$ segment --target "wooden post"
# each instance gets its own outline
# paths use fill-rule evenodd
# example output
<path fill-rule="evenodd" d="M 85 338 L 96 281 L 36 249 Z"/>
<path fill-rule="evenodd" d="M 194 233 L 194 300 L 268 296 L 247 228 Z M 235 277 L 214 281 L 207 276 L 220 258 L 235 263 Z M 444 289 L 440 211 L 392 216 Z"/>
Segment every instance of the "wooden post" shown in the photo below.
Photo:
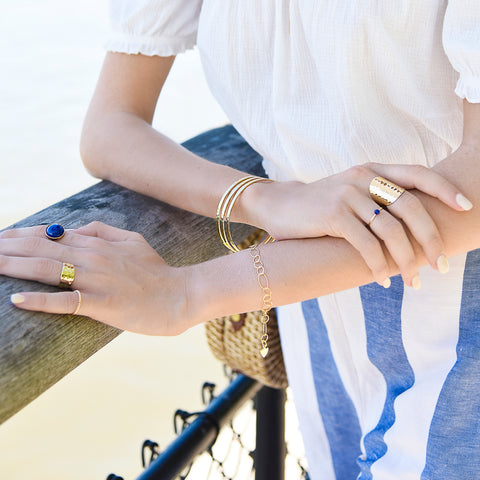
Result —
<path fill-rule="evenodd" d="M 12 306 L 9 301 L 9 294 L 20 291 L 56 291 L 52 287 L 0 276 L 0 423 L 5 421 L 118 335 L 120 331 L 87 318 L 69 315 L 57 315 L 23 311 Z M 178 266 L 197 263 L 228 253 L 217 237 L 214 220 L 189 213 L 107 182 L 102 182 L 13 225 L 17 227 L 60 222 L 67 228 L 74 228 L 96 220 L 121 228 L 141 233 L 150 244 L 169 264 Z M 216 162 L 231 165 L 250 174 L 264 175 L 259 155 L 251 149 L 230 125 L 198 136 L 183 145 L 199 155 Z M 246 236 L 251 229 L 240 225 L 235 235 Z"/>

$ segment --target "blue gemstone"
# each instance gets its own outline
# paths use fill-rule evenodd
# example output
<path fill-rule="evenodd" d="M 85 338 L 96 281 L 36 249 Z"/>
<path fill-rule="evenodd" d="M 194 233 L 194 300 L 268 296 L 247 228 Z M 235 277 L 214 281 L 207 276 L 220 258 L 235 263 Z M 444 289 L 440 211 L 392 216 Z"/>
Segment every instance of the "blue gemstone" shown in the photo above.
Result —
<path fill-rule="evenodd" d="M 380 210 L 379 209 L 375 209 L 374 212 L 377 216 L 380 212 Z"/>
<path fill-rule="evenodd" d="M 46 228 L 45 232 L 47 237 L 51 239 L 56 240 L 62 238 L 65 232 L 64 228 L 62 225 L 58 224 L 51 224 Z"/>

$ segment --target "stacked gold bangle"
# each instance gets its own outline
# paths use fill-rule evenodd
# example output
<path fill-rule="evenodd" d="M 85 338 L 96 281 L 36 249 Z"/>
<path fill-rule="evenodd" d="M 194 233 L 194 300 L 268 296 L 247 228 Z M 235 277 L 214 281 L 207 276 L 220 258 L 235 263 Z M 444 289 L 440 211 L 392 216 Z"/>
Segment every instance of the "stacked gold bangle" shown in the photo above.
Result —
<path fill-rule="evenodd" d="M 255 176 L 246 176 L 233 183 L 226 191 L 218 204 L 216 216 L 217 232 L 223 244 L 230 250 L 234 252 L 240 251 L 240 249 L 235 243 L 232 238 L 230 227 L 230 216 L 235 203 L 243 192 L 250 186 L 259 182 L 273 182 L 273 180 Z M 273 242 L 274 240 L 268 233 L 262 244 Z"/>

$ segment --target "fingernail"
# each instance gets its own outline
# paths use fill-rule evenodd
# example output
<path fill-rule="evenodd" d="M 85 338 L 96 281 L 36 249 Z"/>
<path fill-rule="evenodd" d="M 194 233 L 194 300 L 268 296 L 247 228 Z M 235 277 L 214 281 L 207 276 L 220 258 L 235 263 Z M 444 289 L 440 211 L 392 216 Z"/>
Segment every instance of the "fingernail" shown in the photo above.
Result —
<path fill-rule="evenodd" d="M 436 264 L 440 273 L 447 273 L 449 270 L 449 265 L 447 257 L 446 258 L 445 254 L 441 254 L 438 258 L 436 262 Z"/>
<path fill-rule="evenodd" d="M 418 274 L 416 276 L 412 278 L 412 288 L 416 289 L 414 290 L 419 290 L 421 287 L 421 280 Z"/>
<path fill-rule="evenodd" d="M 10 297 L 11 302 L 14 304 L 20 304 L 24 302 L 25 301 L 25 297 L 23 295 L 19 294 L 12 294 Z"/>
<path fill-rule="evenodd" d="M 456 201 L 459 206 L 463 209 L 467 211 L 472 209 L 473 205 L 465 196 L 459 193 L 459 194 L 456 195 Z"/>
<path fill-rule="evenodd" d="M 391 281 L 389 277 L 388 277 L 384 280 L 383 284 L 382 284 L 385 289 L 388 289 L 391 285 Z"/>

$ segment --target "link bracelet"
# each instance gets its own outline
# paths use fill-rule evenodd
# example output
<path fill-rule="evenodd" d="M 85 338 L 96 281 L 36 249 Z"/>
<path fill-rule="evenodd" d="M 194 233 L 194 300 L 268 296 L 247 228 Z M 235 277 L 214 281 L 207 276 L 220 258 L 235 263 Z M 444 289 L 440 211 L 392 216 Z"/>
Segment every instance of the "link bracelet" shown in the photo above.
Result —
<path fill-rule="evenodd" d="M 265 358 L 269 351 L 268 342 L 268 329 L 267 325 L 270 319 L 268 313 L 273 306 L 272 303 L 272 293 L 269 285 L 269 281 L 265 271 L 265 269 L 260 257 L 260 253 L 256 244 L 249 247 L 251 255 L 253 259 L 254 265 L 257 271 L 257 280 L 263 292 L 263 301 L 261 322 L 263 330 L 262 332 L 261 343 L 262 347 L 260 351 L 263 358 Z"/>

